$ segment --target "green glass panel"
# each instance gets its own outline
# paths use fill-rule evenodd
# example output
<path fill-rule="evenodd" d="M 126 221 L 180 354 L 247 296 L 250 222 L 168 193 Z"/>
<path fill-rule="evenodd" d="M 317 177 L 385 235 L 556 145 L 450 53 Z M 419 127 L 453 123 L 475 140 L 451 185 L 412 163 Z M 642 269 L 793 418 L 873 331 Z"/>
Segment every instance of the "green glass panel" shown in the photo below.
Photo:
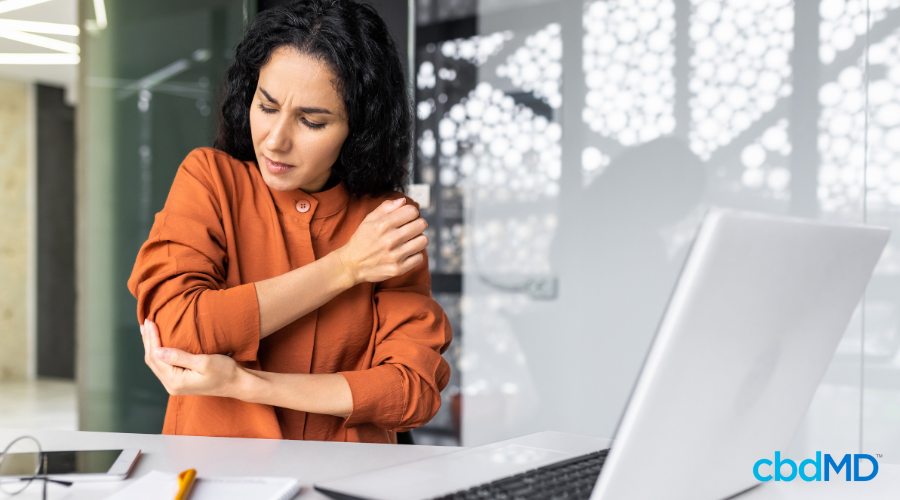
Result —
<path fill-rule="evenodd" d="M 136 314 L 136 301 L 125 286 L 140 246 L 146 239 L 155 214 L 163 207 L 172 181 L 181 161 L 193 148 L 212 145 L 222 78 L 241 36 L 245 21 L 256 7 L 250 0 L 155 0 L 148 2 L 129 0 L 106 0 L 107 27 L 82 31 L 82 67 L 79 115 L 79 336 L 80 426 L 83 430 L 160 433 L 167 401 L 167 393 L 144 363 Z M 81 25 L 89 28 L 96 16 L 92 2 L 81 2 Z"/>

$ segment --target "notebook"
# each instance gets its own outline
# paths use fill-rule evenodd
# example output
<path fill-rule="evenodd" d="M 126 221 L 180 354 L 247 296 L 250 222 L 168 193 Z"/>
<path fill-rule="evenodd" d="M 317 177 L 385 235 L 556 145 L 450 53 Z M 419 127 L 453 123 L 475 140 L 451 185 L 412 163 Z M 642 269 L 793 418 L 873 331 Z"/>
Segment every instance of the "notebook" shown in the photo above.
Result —
<path fill-rule="evenodd" d="M 243 500 L 248 498 L 263 500 L 292 500 L 301 488 L 297 479 L 289 478 L 256 477 L 197 477 L 189 498 L 193 500 Z M 153 471 L 106 499 L 108 500 L 173 500 L 178 490 L 177 474 Z"/>

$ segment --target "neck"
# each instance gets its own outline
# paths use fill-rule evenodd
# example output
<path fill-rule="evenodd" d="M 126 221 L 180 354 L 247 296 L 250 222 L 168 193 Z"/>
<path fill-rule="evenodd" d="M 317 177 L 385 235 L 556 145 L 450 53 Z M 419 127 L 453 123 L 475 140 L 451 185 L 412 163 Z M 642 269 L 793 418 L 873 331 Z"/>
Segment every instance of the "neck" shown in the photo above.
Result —
<path fill-rule="evenodd" d="M 320 191 L 326 191 L 331 189 L 335 187 L 339 184 L 341 179 L 332 172 L 332 173 L 327 181 Z"/>

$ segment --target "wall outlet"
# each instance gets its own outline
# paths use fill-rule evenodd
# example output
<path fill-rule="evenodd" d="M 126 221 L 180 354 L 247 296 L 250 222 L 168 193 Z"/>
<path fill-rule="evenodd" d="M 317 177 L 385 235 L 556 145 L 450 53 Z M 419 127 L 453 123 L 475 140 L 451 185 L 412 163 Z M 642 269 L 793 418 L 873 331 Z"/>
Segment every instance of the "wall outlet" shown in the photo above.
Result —
<path fill-rule="evenodd" d="M 532 299 L 541 300 L 552 300 L 557 298 L 558 292 L 558 279 L 554 276 L 540 276 L 530 279 L 526 284 L 526 290 L 528 294 Z"/>
<path fill-rule="evenodd" d="M 417 203 L 423 209 L 430 208 L 431 188 L 431 184 L 409 184 L 407 187 L 407 196 Z"/>

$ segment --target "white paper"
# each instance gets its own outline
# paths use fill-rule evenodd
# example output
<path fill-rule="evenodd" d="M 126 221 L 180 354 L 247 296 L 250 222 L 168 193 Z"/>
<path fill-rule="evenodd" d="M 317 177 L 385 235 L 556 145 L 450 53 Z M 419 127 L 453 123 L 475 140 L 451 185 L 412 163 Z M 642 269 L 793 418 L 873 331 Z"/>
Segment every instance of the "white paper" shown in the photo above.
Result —
<path fill-rule="evenodd" d="M 239 477 L 231 478 L 223 477 L 209 478 L 197 477 L 190 496 L 190 500 L 234 500 L 251 498 L 263 500 L 288 500 L 294 497 L 299 490 L 299 482 L 291 478 Z M 108 500 L 172 500 L 178 491 L 178 483 L 177 474 L 153 471 L 106 499 Z"/>

